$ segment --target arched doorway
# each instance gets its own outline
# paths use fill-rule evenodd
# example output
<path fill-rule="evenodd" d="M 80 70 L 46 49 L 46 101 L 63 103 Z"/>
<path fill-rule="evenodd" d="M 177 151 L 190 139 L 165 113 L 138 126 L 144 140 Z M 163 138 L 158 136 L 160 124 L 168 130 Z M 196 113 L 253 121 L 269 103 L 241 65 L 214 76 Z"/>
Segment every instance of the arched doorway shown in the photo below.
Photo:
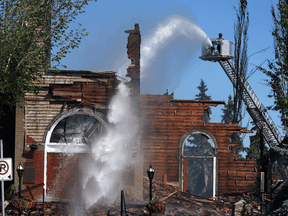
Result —
<path fill-rule="evenodd" d="M 181 189 L 184 191 L 188 191 L 196 195 L 207 197 L 214 197 L 216 193 L 216 153 L 217 145 L 216 140 L 212 134 L 207 131 L 203 130 L 192 130 L 184 135 L 181 140 L 180 145 L 181 158 L 180 175 L 180 179 Z"/>
<path fill-rule="evenodd" d="M 97 142 L 97 140 L 107 133 L 108 127 L 104 120 L 103 115 L 88 108 L 74 108 L 59 115 L 51 122 L 46 131 L 45 136 L 44 182 L 44 186 L 47 197 L 53 200 L 63 200 L 73 198 L 73 195 L 79 194 L 80 186 L 80 180 L 79 175 L 81 168 L 78 163 L 85 158 L 85 154 L 89 152 L 90 146 L 93 142 Z"/>

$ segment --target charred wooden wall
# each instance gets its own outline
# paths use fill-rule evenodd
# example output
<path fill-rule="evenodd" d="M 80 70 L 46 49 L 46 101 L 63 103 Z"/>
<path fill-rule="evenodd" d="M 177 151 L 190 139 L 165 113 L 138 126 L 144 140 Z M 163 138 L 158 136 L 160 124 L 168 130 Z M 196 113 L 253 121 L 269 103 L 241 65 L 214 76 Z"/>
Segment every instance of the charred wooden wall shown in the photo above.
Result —
<path fill-rule="evenodd" d="M 106 112 L 109 100 L 116 91 L 117 84 L 116 79 L 115 72 L 104 71 L 62 71 L 56 75 L 55 74 L 45 75 L 44 78 L 40 84 L 41 88 L 38 94 L 28 93 L 25 97 L 26 102 L 25 109 L 25 127 L 26 137 L 30 137 L 38 143 L 44 143 L 44 134 L 50 122 L 58 115 L 62 112 L 73 107 L 89 107 L 98 110 L 102 112 Z"/>
<path fill-rule="evenodd" d="M 25 97 L 25 107 L 16 109 L 16 123 L 18 122 L 16 129 L 15 156 L 15 164 L 18 165 L 20 161 L 25 166 L 29 161 L 30 174 L 28 172 L 28 167 L 26 174 L 24 171 L 24 179 L 30 179 L 30 181 L 24 182 L 23 189 L 27 186 L 32 187 L 40 184 L 44 182 L 44 169 L 45 133 L 50 123 L 58 116 L 62 113 L 74 107 L 87 107 L 97 111 L 105 117 L 109 101 L 116 91 L 118 82 L 114 72 L 110 71 L 74 71 L 66 70 L 56 74 L 52 73 L 44 76 L 38 84 L 40 87 L 39 94 L 27 93 Z M 34 144 L 38 145 L 38 150 L 33 151 L 27 145 Z M 42 188 L 33 190 L 34 195 L 38 195 L 42 193 Z M 27 176 L 34 172 L 34 179 Z M 15 178 L 16 184 L 18 184 L 18 180 Z M 30 194 L 26 193 L 27 197 Z"/>
<path fill-rule="evenodd" d="M 144 166 L 143 175 L 147 175 L 146 171 L 151 163 L 155 171 L 155 178 L 161 181 L 166 173 L 169 182 L 178 182 L 182 179 L 179 175 L 179 170 L 182 165 L 180 142 L 185 133 L 195 129 L 208 131 L 214 136 L 218 145 L 216 149 L 217 167 L 217 194 L 219 195 L 227 193 L 231 193 L 247 191 L 254 191 L 256 186 L 255 181 L 256 177 L 255 160 L 236 160 L 238 154 L 232 152 L 228 147 L 239 145 L 231 143 L 230 136 L 234 133 L 250 132 L 235 124 L 213 123 L 205 123 L 202 119 L 202 117 L 209 106 L 216 106 L 225 102 L 221 101 L 204 101 L 182 100 L 174 100 L 172 95 L 141 95 L 141 115 L 143 131 L 141 141 L 144 158 Z"/>

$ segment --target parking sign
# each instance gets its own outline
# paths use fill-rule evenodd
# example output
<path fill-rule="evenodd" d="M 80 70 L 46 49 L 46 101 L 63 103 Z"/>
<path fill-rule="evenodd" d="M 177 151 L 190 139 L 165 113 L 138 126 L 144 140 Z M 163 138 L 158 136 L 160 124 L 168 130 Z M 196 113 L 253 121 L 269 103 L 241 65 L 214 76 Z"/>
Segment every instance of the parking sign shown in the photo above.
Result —
<path fill-rule="evenodd" d="M 12 181 L 13 179 L 13 173 L 12 162 L 12 158 L 0 158 L 0 181 Z"/>

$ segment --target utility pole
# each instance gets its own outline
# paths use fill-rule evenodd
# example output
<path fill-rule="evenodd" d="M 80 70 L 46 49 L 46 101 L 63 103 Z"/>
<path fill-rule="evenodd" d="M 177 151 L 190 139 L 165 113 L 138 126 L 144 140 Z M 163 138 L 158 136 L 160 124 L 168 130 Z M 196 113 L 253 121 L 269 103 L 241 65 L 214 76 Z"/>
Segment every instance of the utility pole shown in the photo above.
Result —
<path fill-rule="evenodd" d="M 261 127 L 260 132 L 260 192 L 261 204 L 260 209 L 261 207 L 261 215 L 263 215 L 263 205 L 264 200 L 263 198 L 265 190 L 265 171 L 264 166 L 265 168 L 263 154 L 264 148 L 264 146 L 263 131 Z"/>

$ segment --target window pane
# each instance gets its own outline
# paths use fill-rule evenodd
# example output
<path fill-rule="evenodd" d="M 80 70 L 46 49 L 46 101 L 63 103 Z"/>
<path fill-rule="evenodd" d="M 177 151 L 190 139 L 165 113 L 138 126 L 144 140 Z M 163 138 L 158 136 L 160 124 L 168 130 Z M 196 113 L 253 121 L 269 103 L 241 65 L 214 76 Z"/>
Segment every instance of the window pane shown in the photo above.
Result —
<path fill-rule="evenodd" d="M 212 197 L 213 195 L 213 159 L 211 158 L 187 158 L 187 191 L 193 193 L 193 194 L 205 197 Z"/>
<path fill-rule="evenodd" d="M 50 142 L 53 143 L 58 143 L 81 144 L 89 144 L 91 140 L 93 140 L 100 136 L 104 133 L 106 133 L 106 130 L 102 123 L 97 120 L 97 119 L 87 115 L 81 114 L 74 114 L 76 115 L 69 116 L 61 120 L 57 125 L 53 131 L 51 137 Z"/>
<path fill-rule="evenodd" d="M 213 145 L 210 139 L 206 136 L 200 133 L 196 133 L 194 134 L 193 134 L 185 141 L 184 146 L 183 152 L 183 156 L 213 156 L 214 154 L 214 150 Z"/>

